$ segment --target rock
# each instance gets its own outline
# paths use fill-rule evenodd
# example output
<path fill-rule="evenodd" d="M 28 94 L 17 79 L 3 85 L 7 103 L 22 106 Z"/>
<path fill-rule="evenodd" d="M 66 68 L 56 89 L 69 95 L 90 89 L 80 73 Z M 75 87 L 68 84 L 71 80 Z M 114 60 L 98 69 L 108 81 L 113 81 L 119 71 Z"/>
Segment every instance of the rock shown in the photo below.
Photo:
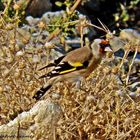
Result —
<path fill-rule="evenodd" d="M 16 53 L 16 57 L 17 55 L 19 57 L 24 55 L 24 52 L 23 51 L 19 51 Z"/>
<path fill-rule="evenodd" d="M 129 28 L 127 29 L 125 29 L 121 30 L 120 34 L 120 38 L 121 38 L 125 40 L 129 41 L 133 43 L 140 43 L 140 33 L 136 30 Z"/>
<path fill-rule="evenodd" d="M 17 116 L 14 120 L 11 120 L 8 124 L 2 125 L 0 127 L 0 133 L 1 139 L 5 138 L 9 138 L 12 137 L 12 139 L 21 138 L 21 139 L 23 138 L 29 140 L 35 139 L 35 137 L 41 133 L 45 128 L 46 127 L 50 126 L 51 123 L 53 126 L 56 125 L 62 114 L 62 112 L 61 108 L 58 104 L 54 103 L 49 100 L 44 100 L 36 103 L 29 111 L 25 112 L 23 112 Z M 42 139 L 42 136 L 41 137 Z"/>
<path fill-rule="evenodd" d="M 124 49 L 124 47 L 126 44 L 126 42 L 122 39 L 120 37 L 114 36 L 110 39 L 109 38 L 109 42 L 113 51 L 115 52 L 121 49 Z"/>
<path fill-rule="evenodd" d="M 16 43 L 20 46 L 24 46 L 29 43 L 30 39 L 31 39 L 31 35 L 29 31 L 28 33 L 28 30 L 22 28 L 18 28 L 16 29 L 16 33 L 15 35 L 15 30 L 11 30 L 6 33 L 8 33 L 8 37 L 9 41 L 13 41 L 13 43 L 16 39 Z M 16 34 L 16 38 L 15 40 L 15 36 Z"/>
<path fill-rule="evenodd" d="M 53 93 L 52 95 L 52 99 L 56 100 L 57 98 L 57 100 L 61 98 L 61 95 L 58 93 Z"/>
<path fill-rule="evenodd" d="M 38 55 L 34 55 L 32 59 L 33 63 L 39 63 L 40 61 L 40 57 Z"/>
<path fill-rule="evenodd" d="M 136 97 L 136 93 L 135 92 L 131 92 L 129 93 L 130 97 L 135 98 Z"/>
<path fill-rule="evenodd" d="M 30 26 L 34 26 L 37 25 L 40 19 L 41 18 L 34 18 L 31 16 L 27 16 L 26 19 L 27 21 Z"/>
<path fill-rule="evenodd" d="M 26 6 L 25 10 L 26 8 L 26 15 L 30 15 L 34 17 L 38 17 L 42 16 L 42 14 L 48 11 L 51 11 L 52 7 L 52 5 L 50 1 L 51 0 L 40 0 L 42 1 L 38 0 L 26 0 L 28 1 L 24 0 L 20 0 L 16 2 L 18 3 L 17 4 L 21 9 L 21 7 L 25 7 Z"/>
<path fill-rule="evenodd" d="M 51 11 L 52 5 L 50 1 L 51 0 L 40 0 L 42 1 L 38 0 L 35 0 L 31 1 L 31 2 L 28 7 L 26 11 L 28 15 L 30 15 L 34 17 L 38 17 L 42 16 L 42 14 L 48 11 Z"/>
<path fill-rule="evenodd" d="M 124 92 L 121 90 L 117 90 L 116 93 L 117 96 L 124 96 Z"/>

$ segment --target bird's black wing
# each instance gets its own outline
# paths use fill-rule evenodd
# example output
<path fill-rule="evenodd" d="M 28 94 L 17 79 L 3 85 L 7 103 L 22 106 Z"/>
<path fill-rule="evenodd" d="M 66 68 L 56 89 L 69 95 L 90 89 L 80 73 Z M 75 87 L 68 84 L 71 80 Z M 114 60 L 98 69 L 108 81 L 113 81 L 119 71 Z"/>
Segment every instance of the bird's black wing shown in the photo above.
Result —
<path fill-rule="evenodd" d="M 67 62 L 63 62 L 58 65 L 50 72 L 46 74 L 41 76 L 40 78 L 44 78 L 44 77 L 48 78 L 52 78 L 52 77 L 61 75 L 69 73 L 74 71 L 83 69 L 87 67 L 89 63 L 88 61 L 83 62 L 85 63 L 76 62 L 72 64 L 71 64 Z"/>
<path fill-rule="evenodd" d="M 54 62 L 42 67 L 39 69 L 38 68 L 39 71 L 49 67 L 57 66 L 65 56 L 66 55 L 59 57 L 58 59 L 54 60 Z"/>

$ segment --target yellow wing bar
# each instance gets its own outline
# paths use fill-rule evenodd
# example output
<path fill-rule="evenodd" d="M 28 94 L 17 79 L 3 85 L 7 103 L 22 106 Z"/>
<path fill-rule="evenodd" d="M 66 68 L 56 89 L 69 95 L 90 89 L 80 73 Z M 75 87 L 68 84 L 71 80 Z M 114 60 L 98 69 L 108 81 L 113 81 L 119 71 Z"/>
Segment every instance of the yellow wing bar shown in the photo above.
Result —
<path fill-rule="evenodd" d="M 72 68 L 72 69 L 62 71 L 58 74 L 63 74 L 71 72 L 76 70 L 76 68 Z"/>

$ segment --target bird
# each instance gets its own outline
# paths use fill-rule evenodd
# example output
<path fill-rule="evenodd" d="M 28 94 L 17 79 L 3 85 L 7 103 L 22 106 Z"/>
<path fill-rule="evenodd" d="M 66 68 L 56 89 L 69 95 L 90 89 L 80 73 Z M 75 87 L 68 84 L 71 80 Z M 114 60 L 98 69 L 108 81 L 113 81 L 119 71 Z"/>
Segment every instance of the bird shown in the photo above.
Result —
<path fill-rule="evenodd" d="M 94 41 L 88 46 L 81 47 L 77 49 L 73 50 L 69 52 L 65 55 L 61 57 L 54 61 L 54 63 L 50 63 L 50 64 L 39 69 L 41 70 L 45 68 L 51 67 L 53 66 L 54 68 L 49 72 L 48 73 L 41 76 L 38 78 L 47 78 L 47 82 L 34 94 L 33 98 L 37 100 L 38 100 L 55 84 L 59 82 L 67 81 L 72 82 L 76 80 L 80 80 L 82 78 L 87 78 L 91 73 L 91 72 L 97 68 L 101 61 L 107 51 L 112 51 L 112 49 L 111 49 L 108 41 L 104 39 L 94 39 Z"/>

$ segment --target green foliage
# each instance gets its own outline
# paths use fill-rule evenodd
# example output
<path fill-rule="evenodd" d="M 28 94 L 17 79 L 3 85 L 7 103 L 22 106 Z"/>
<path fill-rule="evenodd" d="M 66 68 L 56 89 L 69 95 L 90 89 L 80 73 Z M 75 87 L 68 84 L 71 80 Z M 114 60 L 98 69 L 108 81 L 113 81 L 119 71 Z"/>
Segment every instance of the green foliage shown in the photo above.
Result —
<path fill-rule="evenodd" d="M 63 3 L 59 1 L 56 1 L 55 3 L 58 7 L 62 7 Z"/>
<path fill-rule="evenodd" d="M 136 8 L 138 5 L 140 1 L 140 0 L 131 0 L 129 4 L 123 3 L 124 4 L 120 3 L 117 10 L 117 13 L 114 14 L 114 18 L 116 23 L 119 24 L 126 24 L 128 22 L 133 20 L 135 16 L 135 12 L 134 12 Z M 133 12 L 129 12 L 132 11 L 133 11 Z"/>
<path fill-rule="evenodd" d="M 25 16 L 25 10 L 27 6 L 28 2 L 28 1 L 25 0 L 24 2 L 24 0 L 19 2 L 20 3 L 13 1 L 15 0 L 2 0 L 2 3 L 4 6 L 5 7 L 3 13 L 3 19 L 7 22 L 12 22 L 17 23 L 17 25 L 21 23 L 23 20 Z"/>
<path fill-rule="evenodd" d="M 62 34 L 62 35 L 67 36 L 72 35 L 75 31 L 75 27 L 77 23 L 76 21 L 78 18 L 78 14 L 79 13 L 75 12 L 71 15 L 67 15 L 69 14 L 65 13 L 66 15 L 62 17 L 63 16 L 56 16 L 53 18 L 51 20 L 49 24 L 46 29 L 48 31 L 51 33 L 51 32 L 55 31 L 55 29 L 59 28 L 61 30 Z"/>
<path fill-rule="evenodd" d="M 55 3 L 58 7 L 67 6 L 65 7 L 69 7 L 74 3 L 70 0 L 65 0 L 64 2 L 58 1 L 55 2 Z"/>

